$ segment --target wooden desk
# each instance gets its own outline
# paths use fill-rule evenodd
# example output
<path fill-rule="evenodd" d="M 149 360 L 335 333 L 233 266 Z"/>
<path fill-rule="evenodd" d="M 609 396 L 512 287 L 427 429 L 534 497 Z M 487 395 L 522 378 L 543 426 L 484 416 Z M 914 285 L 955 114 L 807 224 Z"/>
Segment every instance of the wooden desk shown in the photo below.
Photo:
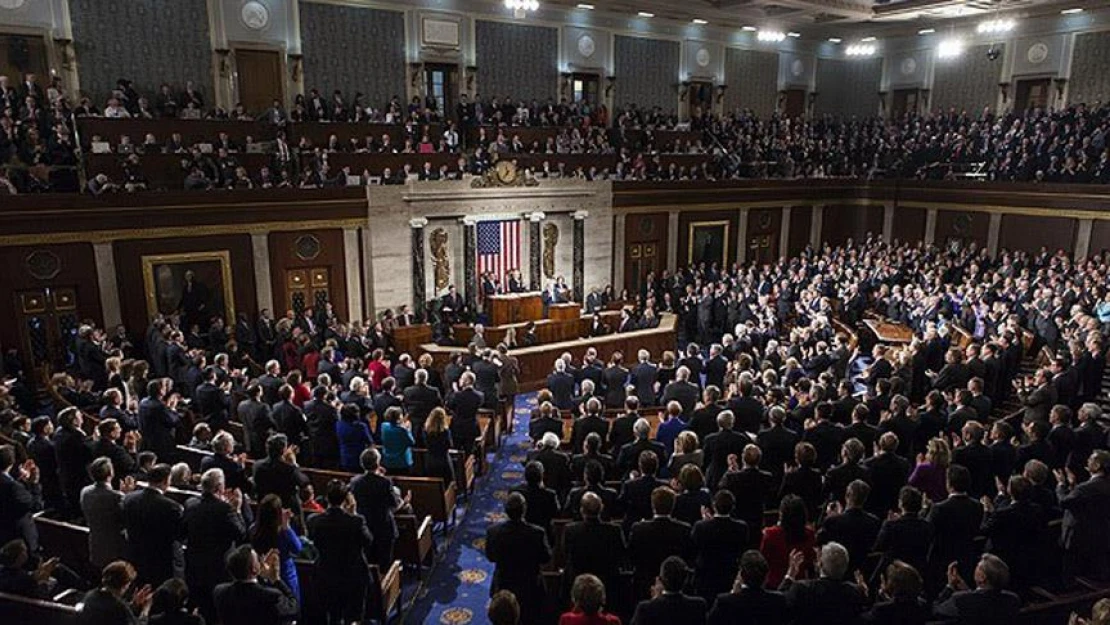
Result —
<path fill-rule="evenodd" d="M 660 324 L 657 328 L 591 338 L 577 338 L 565 341 L 512 350 L 512 354 L 518 358 L 521 368 L 519 379 L 522 392 L 536 390 L 545 387 L 547 375 L 552 371 L 554 361 L 561 353 L 568 352 L 576 359 L 580 359 L 588 348 L 593 347 L 597 350 L 599 359 L 606 362 L 614 351 L 620 351 L 626 356 L 626 363 L 640 349 L 646 349 L 657 359 L 664 351 L 676 349 L 676 336 L 675 331 L 677 320 L 674 314 L 664 313 L 661 317 Z M 443 347 L 427 343 L 422 349 L 433 356 L 438 367 L 444 366 L 454 354 L 467 352 L 465 348 L 455 347 Z M 588 317 L 578 321 L 580 330 L 587 328 L 590 321 Z M 571 322 L 555 322 L 548 320 L 546 324 L 565 324 Z M 487 343 L 491 339 L 487 330 Z"/>
<path fill-rule="evenodd" d="M 867 319 L 863 321 L 864 325 L 870 329 L 880 343 L 906 344 L 912 341 L 914 334 L 912 329 L 907 326 L 886 321 L 871 319 Z"/>
<path fill-rule="evenodd" d="M 541 295 L 535 292 L 492 295 L 487 298 L 492 326 L 499 326 L 530 321 L 539 321 L 543 319 L 543 307 Z"/>
<path fill-rule="evenodd" d="M 537 338 L 540 345 L 569 341 L 588 336 L 593 317 L 579 317 L 564 320 L 546 319 L 535 322 L 528 322 L 486 327 L 484 334 L 487 345 L 494 345 L 503 341 L 509 329 L 515 329 L 518 343 L 522 340 L 524 327 L 529 323 L 535 324 Z M 468 344 L 473 336 L 473 327 L 469 324 L 455 324 L 454 335 L 458 344 L 463 345 Z M 619 325 L 620 312 L 607 312 L 600 313 L 603 322 L 612 333 Z"/>
<path fill-rule="evenodd" d="M 551 320 L 570 321 L 580 319 L 582 306 L 579 303 L 571 303 L 553 304 L 549 306 L 548 316 Z"/>
<path fill-rule="evenodd" d="M 420 345 L 430 342 L 432 337 L 432 327 L 428 324 L 417 324 L 413 325 L 397 327 L 392 330 L 391 334 L 397 354 L 407 353 L 416 357 Z"/>

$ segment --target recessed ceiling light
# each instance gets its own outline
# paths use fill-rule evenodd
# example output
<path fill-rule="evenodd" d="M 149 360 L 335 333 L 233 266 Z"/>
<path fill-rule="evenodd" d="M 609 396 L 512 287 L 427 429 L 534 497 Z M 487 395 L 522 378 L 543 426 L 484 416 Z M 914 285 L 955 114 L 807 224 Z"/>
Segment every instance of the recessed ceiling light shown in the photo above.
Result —
<path fill-rule="evenodd" d="M 654 13 L 642 11 L 638 13 L 638 16 L 644 18 L 652 18 L 655 16 Z"/>
<path fill-rule="evenodd" d="M 742 27 L 742 31 L 753 32 L 758 30 L 755 26 L 746 25 Z"/>
<path fill-rule="evenodd" d="M 768 30 L 759 30 L 757 37 L 760 42 L 780 42 L 785 39 L 786 35 L 780 31 Z"/>
<path fill-rule="evenodd" d="M 869 37 L 862 38 L 860 41 L 865 43 L 870 42 L 874 42 L 877 38 L 873 36 L 869 36 Z"/>
<path fill-rule="evenodd" d="M 842 39 L 837 37 L 832 37 L 828 39 L 828 42 L 836 44 L 842 43 Z"/>
<path fill-rule="evenodd" d="M 1081 13 L 1085 9 L 1077 7 L 1078 8 L 1072 8 L 1061 10 L 1061 14 L 1074 14 Z"/>
<path fill-rule="evenodd" d="M 787 35 L 788 37 L 797 38 L 801 37 L 801 34 L 797 32 L 788 32 Z"/>
<path fill-rule="evenodd" d="M 938 47 L 937 51 L 939 58 L 946 59 L 954 58 L 963 54 L 964 49 L 964 45 L 963 41 L 957 38 L 953 38 L 941 42 Z"/>
<path fill-rule="evenodd" d="M 932 34 L 936 32 L 934 28 L 925 28 L 927 29 L 922 29 L 918 31 L 918 35 L 925 35 Z"/>
<path fill-rule="evenodd" d="M 578 10 L 579 9 L 586 10 L 594 10 L 595 6 L 591 4 L 581 3 L 577 5 Z"/>
<path fill-rule="evenodd" d="M 700 25 L 704 25 L 708 24 L 708 21 L 703 19 L 697 18 L 696 18 L 692 20 L 693 25 L 694 24 Z"/>

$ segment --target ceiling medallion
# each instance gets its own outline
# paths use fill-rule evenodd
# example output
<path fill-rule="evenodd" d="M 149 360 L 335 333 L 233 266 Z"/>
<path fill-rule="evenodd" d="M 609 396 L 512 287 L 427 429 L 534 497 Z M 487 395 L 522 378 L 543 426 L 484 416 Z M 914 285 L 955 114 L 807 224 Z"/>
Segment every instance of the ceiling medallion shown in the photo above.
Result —
<path fill-rule="evenodd" d="M 294 243 L 294 248 L 296 256 L 302 260 L 312 260 L 318 257 L 321 251 L 321 245 L 319 239 L 314 235 L 303 235 L 297 238 Z"/>
<path fill-rule="evenodd" d="M 709 51 L 705 48 L 701 48 L 696 52 L 695 59 L 697 63 L 700 67 L 707 67 L 709 64 L 711 59 Z"/>
<path fill-rule="evenodd" d="M 580 55 L 585 58 L 589 58 L 593 56 L 596 51 L 596 42 L 590 35 L 584 34 L 577 40 L 577 48 Z"/>
<path fill-rule="evenodd" d="M 796 77 L 800 77 L 803 73 L 804 69 L 804 62 L 800 59 L 795 59 L 791 65 L 791 71 L 792 75 Z"/>
<path fill-rule="evenodd" d="M 29 274 L 36 279 L 41 280 L 49 280 L 54 278 L 60 273 L 61 267 L 61 260 L 55 253 L 45 250 L 37 250 L 30 253 L 25 259 L 25 265 Z"/>
<path fill-rule="evenodd" d="M 904 75 L 910 75 L 914 74 L 917 68 L 916 60 L 912 57 L 908 57 L 903 59 L 900 66 L 901 72 Z"/>
<path fill-rule="evenodd" d="M 1028 61 L 1033 64 L 1039 64 L 1045 61 L 1049 55 L 1049 48 L 1044 42 L 1037 42 L 1029 47 L 1027 54 Z"/>
<path fill-rule="evenodd" d="M 270 16 L 268 8 L 261 2 L 256 0 L 252 0 L 247 2 L 242 6 L 240 16 L 242 23 L 248 28 L 252 30 L 263 30 L 269 23 Z"/>

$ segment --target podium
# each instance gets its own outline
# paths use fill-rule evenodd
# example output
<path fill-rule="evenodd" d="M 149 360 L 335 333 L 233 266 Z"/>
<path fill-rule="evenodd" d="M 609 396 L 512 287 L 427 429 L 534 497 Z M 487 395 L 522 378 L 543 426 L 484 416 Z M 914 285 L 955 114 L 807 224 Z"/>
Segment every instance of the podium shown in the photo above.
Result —
<path fill-rule="evenodd" d="M 581 304 L 570 302 L 572 303 L 550 304 L 548 310 L 548 317 L 554 321 L 571 321 L 578 320 L 581 316 Z"/>
<path fill-rule="evenodd" d="M 489 296 L 486 300 L 489 309 L 490 325 L 497 326 L 533 321 L 543 320 L 543 305 L 541 295 L 535 292 L 525 293 L 503 294 Z"/>
<path fill-rule="evenodd" d="M 392 329 L 391 335 L 394 343 L 394 347 L 398 354 L 407 353 L 412 354 L 415 358 L 417 349 L 420 345 L 431 342 L 432 334 L 432 327 L 428 324 L 415 324 L 413 325 L 396 327 Z"/>

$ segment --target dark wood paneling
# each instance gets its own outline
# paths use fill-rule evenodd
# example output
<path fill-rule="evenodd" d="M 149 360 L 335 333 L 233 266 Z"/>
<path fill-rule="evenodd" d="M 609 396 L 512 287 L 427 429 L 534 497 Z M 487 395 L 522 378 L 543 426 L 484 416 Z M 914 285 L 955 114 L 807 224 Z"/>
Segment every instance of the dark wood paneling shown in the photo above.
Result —
<path fill-rule="evenodd" d="M 339 228 L 313 231 L 293 232 L 271 232 L 268 239 L 271 268 L 271 282 L 276 316 L 284 315 L 287 298 L 286 272 L 291 269 L 306 268 L 327 268 L 329 272 L 330 287 L 329 291 L 336 316 L 346 321 L 348 309 L 343 231 Z M 303 259 L 297 256 L 296 245 L 298 239 L 303 236 L 315 236 L 320 242 L 319 254 L 315 258 Z"/>
<path fill-rule="evenodd" d="M 892 238 L 899 241 L 915 243 L 924 240 L 926 216 L 927 210 L 919 208 L 897 207 L 895 210 L 892 231 Z"/>
<path fill-rule="evenodd" d="M 987 245 L 989 229 L 989 214 L 966 211 L 952 210 L 938 210 L 937 216 L 934 240 L 935 244 L 943 246 L 953 239 L 966 243 L 975 242 L 982 248 Z"/>
<path fill-rule="evenodd" d="M 753 262 L 757 260 L 752 244 L 754 239 L 766 239 L 770 252 L 762 260 L 763 262 L 774 261 L 779 255 L 780 234 L 782 226 L 782 210 L 778 208 L 759 208 L 750 210 L 748 214 L 747 235 L 747 241 L 743 243 L 747 248 L 745 258 L 747 262 Z"/>
<path fill-rule="evenodd" d="M 691 223 L 704 222 L 728 221 L 728 248 L 726 256 L 728 265 L 735 261 L 738 241 L 738 211 L 726 211 L 688 211 L 680 214 L 679 221 L 677 263 L 678 267 L 687 266 L 689 257 L 689 229 Z"/>
<path fill-rule="evenodd" d="M 1074 252 L 1075 235 L 1078 224 L 1077 220 L 1071 219 L 1016 215 L 1003 215 L 999 236 L 999 249 L 1035 251 L 1045 247 L 1051 252 L 1062 249 L 1069 253 Z"/>
<path fill-rule="evenodd" d="M 134 337 L 140 337 L 149 324 L 142 271 L 142 256 L 147 255 L 211 252 L 225 250 L 229 251 L 236 312 L 245 312 L 253 320 L 257 313 L 257 295 L 254 274 L 251 240 L 248 234 L 164 239 L 144 239 L 115 242 L 114 249 L 120 297 L 122 317 Z"/>
<path fill-rule="evenodd" d="M 651 213 L 647 214 L 632 214 L 627 216 L 625 224 L 625 250 L 614 249 L 613 254 L 624 254 L 625 275 L 616 277 L 629 289 L 638 289 L 640 285 L 639 279 L 643 277 L 635 274 L 636 262 L 631 254 L 633 247 L 639 245 L 639 250 L 643 253 L 644 245 L 653 246 L 653 251 L 656 256 L 655 266 L 662 270 L 668 266 L 668 257 L 669 215 L 665 213 Z"/>
<path fill-rule="evenodd" d="M 846 243 L 849 238 L 857 242 L 864 240 L 869 234 L 877 236 L 881 235 L 883 222 L 883 206 L 846 206 L 828 205 L 824 207 L 822 226 L 822 243 L 829 243 L 833 245 L 840 245 Z"/>
<path fill-rule="evenodd" d="M 790 255 L 796 255 L 803 251 L 810 241 L 810 236 L 812 224 L 812 206 L 794 206 L 791 210 L 787 253 Z"/>
<path fill-rule="evenodd" d="M 0 283 L 0 317 L 8 322 L 0 325 L 0 343 L 5 347 L 15 347 L 20 350 L 19 330 L 16 325 L 16 296 L 17 292 L 47 288 L 76 287 L 78 311 L 81 317 L 91 319 L 101 326 L 103 322 L 96 265 L 92 245 L 87 243 L 9 247 L 0 248 L 0 263 L 4 267 L 3 279 Z M 35 251 L 43 251 L 55 254 L 60 261 L 60 272 L 49 280 L 40 280 L 33 277 L 27 269 L 26 258 Z"/>
<path fill-rule="evenodd" d="M 1089 249 L 1091 255 L 1097 254 L 1110 249 L 1110 221 L 1104 220 L 1094 220 L 1093 225 L 1091 239 Z"/>

